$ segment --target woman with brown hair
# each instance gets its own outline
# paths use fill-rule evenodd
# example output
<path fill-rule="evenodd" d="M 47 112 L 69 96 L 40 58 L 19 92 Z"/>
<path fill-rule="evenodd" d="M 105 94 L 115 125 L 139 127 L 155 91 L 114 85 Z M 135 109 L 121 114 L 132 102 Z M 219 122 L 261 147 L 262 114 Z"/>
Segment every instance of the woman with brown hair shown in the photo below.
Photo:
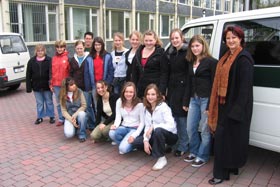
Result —
<path fill-rule="evenodd" d="M 86 136 L 87 116 L 85 111 L 86 109 L 86 101 L 82 90 L 79 89 L 75 83 L 74 79 L 70 77 L 66 77 L 62 82 L 62 86 L 60 92 L 60 101 L 62 113 L 64 118 L 65 118 L 64 127 L 64 133 L 67 138 L 69 138 L 73 137 L 76 133 L 77 132 L 80 142 L 84 142 L 86 140 Z"/>
<path fill-rule="evenodd" d="M 209 180 L 209 183 L 213 185 L 218 184 L 230 179 L 230 173 L 237 175 L 239 168 L 245 165 L 247 157 L 249 138 L 249 132 L 253 106 L 253 66 L 254 62 L 249 52 L 244 49 L 245 42 L 244 39 L 244 32 L 240 27 L 234 26 L 228 26 L 223 34 L 223 41 L 227 44 L 228 50 L 218 62 L 210 99 L 208 122 L 209 126 L 215 137 L 214 148 L 214 161 L 213 178 Z"/>
<path fill-rule="evenodd" d="M 143 136 L 138 137 L 133 144 L 138 148 L 144 148 L 144 151 L 149 155 L 151 155 L 158 160 L 157 161 L 152 168 L 154 170 L 159 170 L 166 166 L 167 162 L 165 155 L 165 146 L 166 144 L 170 146 L 174 145 L 177 141 L 178 138 L 177 133 L 176 124 L 172 114 L 171 110 L 167 104 L 163 100 L 163 98 L 158 88 L 155 84 L 149 84 L 145 90 L 143 103 L 145 108 L 144 109 L 144 121 L 145 127 Z"/>
<path fill-rule="evenodd" d="M 124 154 L 129 152 L 133 150 L 133 147 L 131 143 L 135 140 L 135 138 L 139 136 L 142 131 L 144 127 L 143 115 L 143 105 L 140 100 L 137 96 L 135 83 L 130 82 L 126 82 L 123 87 L 120 97 L 116 103 L 116 116 L 115 121 L 113 126 L 112 124 L 109 134 L 111 139 L 119 145 L 119 153 Z"/>
<path fill-rule="evenodd" d="M 110 128 L 114 122 L 115 118 L 116 110 L 116 102 L 118 98 L 118 95 L 111 92 L 110 88 L 107 83 L 103 80 L 100 80 L 96 82 L 97 108 L 95 128 L 90 135 L 93 140 L 97 142 L 100 141 L 104 140 L 108 140 L 109 136 L 109 132 Z"/>

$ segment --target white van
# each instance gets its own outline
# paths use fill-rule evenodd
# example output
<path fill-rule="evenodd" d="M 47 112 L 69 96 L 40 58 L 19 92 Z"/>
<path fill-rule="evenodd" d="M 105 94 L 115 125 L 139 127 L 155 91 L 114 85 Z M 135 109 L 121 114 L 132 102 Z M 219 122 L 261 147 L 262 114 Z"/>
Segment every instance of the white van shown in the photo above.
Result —
<path fill-rule="evenodd" d="M 30 58 L 29 52 L 27 47 L 21 35 L 16 33 L 0 33 L 0 88 L 7 88 L 11 90 L 13 90 L 17 89 L 22 81 L 25 81 L 27 63 Z"/>
<path fill-rule="evenodd" d="M 222 41 L 222 34 L 226 27 L 230 25 L 240 26 L 244 30 L 245 36 L 246 47 L 253 57 L 255 61 L 254 72 L 254 99 L 253 114 L 250 132 L 250 144 L 255 146 L 274 151 L 280 152 L 280 7 L 262 9 L 236 13 L 207 17 L 192 20 L 183 26 L 182 30 L 187 41 L 195 34 L 201 34 L 206 38 L 209 43 L 210 49 L 213 56 L 218 59 L 222 56 L 226 49 L 225 45 Z"/>

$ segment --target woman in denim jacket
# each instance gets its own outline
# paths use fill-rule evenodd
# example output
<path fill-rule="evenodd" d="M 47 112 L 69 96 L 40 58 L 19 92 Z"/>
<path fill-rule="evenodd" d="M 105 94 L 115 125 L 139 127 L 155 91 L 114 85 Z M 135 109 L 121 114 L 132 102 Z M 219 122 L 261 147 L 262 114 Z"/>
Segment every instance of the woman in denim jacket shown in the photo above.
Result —
<path fill-rule="evenodd" d="M 82 90 L 79 89 L 75 83 L 74 79 L 70 77 L 66 77 L 62 82 L 62 87 L 60 91 L 60 101 L 62 113 L 64 118 L 65 118 L 64 127 L 64 133 L 67 138 L 71 138 L 72 137 L 77 133 L 80 142 L 84 142 L 86 139 L 86 134 L 87 116 L 85 111 L 86 109 L 86 101 Z"/>
<path fill-rule="evenodd" d="M 96 95 L 96 82 L 100 80 L 104 80 L 107 84 L 111 84 L 113 80 L 113 75 L 114 71 L 112 63 L 112 58 L 110 54 L 105 49 L 105 45 L 103 39 L 100 37 L 95 37 L 92 46 L 90 53 L 91 54 L 87 57 L 84 69 L 84 73 L 85 89 L 87 91 L 92 91 L 92 95 L 95 107 L 94 107 L 96 112 L 96 108 L 97 102 L 95 95 Z"/>

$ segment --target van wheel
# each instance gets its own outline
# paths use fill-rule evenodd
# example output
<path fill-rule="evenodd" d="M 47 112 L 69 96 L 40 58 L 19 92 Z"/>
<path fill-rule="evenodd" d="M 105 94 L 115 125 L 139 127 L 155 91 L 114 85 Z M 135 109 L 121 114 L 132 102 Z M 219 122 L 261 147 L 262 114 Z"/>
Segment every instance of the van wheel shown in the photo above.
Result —
<path fill-rule="evenodd" d="M 19 88 L 20 87 L 20 83 L 13 85 L 8 87 L 8 90 L 15 90 Z"/>

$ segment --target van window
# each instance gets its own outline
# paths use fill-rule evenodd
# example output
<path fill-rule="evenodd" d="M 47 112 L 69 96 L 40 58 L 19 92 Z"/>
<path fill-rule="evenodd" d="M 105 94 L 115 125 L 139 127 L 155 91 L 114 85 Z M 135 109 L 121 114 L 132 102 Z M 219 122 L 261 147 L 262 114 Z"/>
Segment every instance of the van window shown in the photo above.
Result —
<path fill-rule="evenodd" d="M 184 36 L 187 42 L 188 43 L 193 36 L 198 34 L 202 35 L 207 41 L 209 45 L 212 38 L 213 28 L 215 26 L 211 25 L 204 25 L 202 26 L 188 28 L 184 30 L 183 29 Z"/>
<path fill-rule="evenodd" d="M 27 49 L 21 37 L 16 35 L 3 35 L 1 36 L 0 37 L 0 47 L 3 54 L 14 53 L 27 52 Z"/>
<path fill-rule="evenodd" d="M 254 86 L 276 88 L 280 88 L 279 82 L 280 76 L 280 39 L 280 17 L 273 17 L 275 18 L 270 18 L 250 20 L 234 22 L 226 23 L 224 26 L 224 30 L 228 25 L 233 25 L 240 26 L 244 31 L 245 37 L 246 49 L 251 53 L 255 63 L 254 74 Z M 226 48 L 223 41 L 220 50 L 220 56 L 222 55 Z"/>
<path fill-rule="evenodd" d="M 251 20 L 232 22 L 226 23 L 224 26 L 224 30 L 227 26 L 232 25 L 239 26 L 243 29 L 245 36 L 246 48 L 252 55 L 255 61 L 255 65 L 276 66 L 280 66 L 280 17 L 274 17 L 276 18 L 271 18 Z M 220 50 L 220 57 L 224 52 L 225 44 L 222 44 Z"/>

